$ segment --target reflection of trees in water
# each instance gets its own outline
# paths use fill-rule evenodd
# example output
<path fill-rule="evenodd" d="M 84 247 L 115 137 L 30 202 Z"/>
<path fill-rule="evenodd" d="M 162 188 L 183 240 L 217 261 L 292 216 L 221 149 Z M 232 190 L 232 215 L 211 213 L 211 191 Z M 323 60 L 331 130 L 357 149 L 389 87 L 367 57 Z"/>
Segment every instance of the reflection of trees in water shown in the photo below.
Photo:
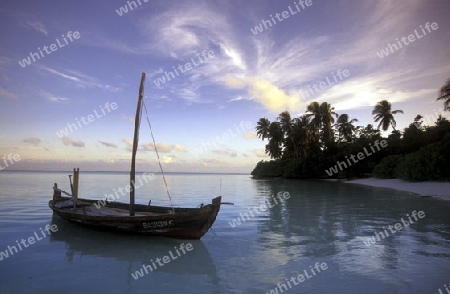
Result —
<path fill-rule="evenodd" d="M 405 230 L 394 233 L 377 243 L 377 255 L 385 268 L 394 268 L 398 266 L 399 250 L 406 237 L 419 246 L 437 242 L 430 232 L 430 224 L 436 222 L 441 223 L 445 220 L 444 230 L 432 229 L 432 232 L 439 234 L 439 239 L 450 239 L 450 220 L 447 212 L 449 204 L 445 203 L 444 207 L 438 205 L 443 201 L 428 199 L 417 196 L 409 196 L 402 192 L 321 181 L 278 180 L 254 180 L 254 185 L 259 195 L 275 195 L 280 191 L 288 191 L 291 196 L 288 200 L 268 210 L 269 219 L 259 219 L 257 225 L 260 241 L 265 247 L 280 248 L 297 257 L 322 256 L 331 256 L 346 251 L 350 251 L 355 249 L 368 250 L 363 241 L 390 225 L 400 222 L 402 217 L 406 220 L 406 214 L 421 210 L 425 211 L 426 217 L 414 223 Z"/>

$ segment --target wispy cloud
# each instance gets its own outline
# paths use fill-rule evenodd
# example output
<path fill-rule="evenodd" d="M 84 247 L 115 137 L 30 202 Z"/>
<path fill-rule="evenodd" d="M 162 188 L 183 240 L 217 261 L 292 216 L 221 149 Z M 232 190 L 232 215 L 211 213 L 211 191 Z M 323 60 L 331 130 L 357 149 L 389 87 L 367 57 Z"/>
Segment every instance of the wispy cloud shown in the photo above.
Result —
<path fill-rule="evenodd" d="M 414 16 L 421 5 L 418 1 L 407 7 L 388 1 L 380 1 L 355 4 L 370 17 L 361 26 L 349 28 L 348 33 L 334 33 L 332 28 L 330 35 L 319 35 L 313 38 L 300 34 L 284 44 L 276 46 L 270 34 L 265 34 L 251 39 L 256 52 L 254 59 L 248 52 L 240 54 L 244 64 L 253 65 L 245 67 L 235 66 L 233 74 L 227 74 L 224 83 L 228 87 L 245 90 L 248 96 L 252 98 L 272 112 L 277 113 L 284 110 L 296 111 L 300 110 L 313 100 L 324 100 L 337 103 L 336 108 L 352 108 L 373 105 L 380 99 L 382 93 L 381 89 L 387 86 L 391 88 L 393 96 L 392 100 L 401 101 L 417 98 L 418 95 L 430 94 L 432 89 L 419 89 L 415 91 L 402 91 L 401 84 L 406 79 L 413 80 L 411 73 L 406 70 L 399 72 L 397 64 L 390 65 L 382 64 L 375 53 L 379 48 L 380 40 L 391 41 L 405 33 L 414 30 L 409 25 L 415 21 Z M 349 79 L 342 82 L 305 101 L 301 101 L 300 90 L 305 89 L 308 85 L 322 81 L 338 69 L 342 69 L 358 67 L 358 73 L 353 72 Z M 409 68 L 417 70 L 417 66 L 422 68 L 427 67 L 426 63 L 421 63 Z M 227 101 L 229 102 L 240 101 L 242 96 Z M 255 62 L 249 62 L 256 58 Z"/>
<path fill-rule="evenodd" d="M 107 147 L 114 148 L 118 148 L 118 145 L 114 144 L 115 143 L 110 143 L 102 141 L 99 141 L 102 145 Z"/>
<path fill-rule="evenodd" d="M 0 66 L 4 66 L 10 64 L 12 62 L 11 58 L 9 58 L 5 56 L 0 56 Z"/>
<path fill-rule="evenodd" d="M 44 66 L 39 65 L 38 67 L 43 70 L 50 73 L 60 77 L 72 83 L 81 88 L 94 87 L 100 88 L 112 92 L 116 92 L 120 90 L 119 88 L 108 84 L 105 84 L 92 77 L 74 70 L 67 70 L 64 72 L 60 71 Z"/>
<path fill-rule="evenodd" d="M 40 91 L 40 95 L 42 96 L 48 100 L 52 102 L 57 102 L 68 101 L 71 99 L 63 97 L 58 97 L 51 93 L 43 91 Z"/>
<path fill-rule="evenodd" d="M 233 150 L 227 149 L 218 149 L 214 150 L 211 150 L 211 152 L 216 154 L 229 156 L 232 157 L 237 157 L 237 152 Z"/>
<path fill-rule="evenodd" d="M 68 137 L 62 137 L 61 140 L 62 141 L 64 145 L 70 145 L 74 147 L 85 147 L 85 143 L 80 141 L 75 141 L 72 139 Z"/>
<path fill-rule="evenodd" d="M 11 99 L 16 99 L 18 96 L 15 94 L 6 90 L 7 89 L 0 88 L 0 96 L 1 96 Z"/>
<path fill-rule="evenodd" d="M 25 24 L 25 26 L 32 28 L 37 31 L 45 35 L 46 36 L 48 35 L 48 31 L 44 24 L 40 21 L 27 21 Z"/>
<path fill-rule="evenodd" d="M 254 99 L 252 97 L 248 97 L 238 96 L 236 97 L 231 99 L 225 102 L 231 102 L 242 101 L 246 100 L 250 101 Z"/>
<path fill-rule="evenodd" d="M 12 15 L 15 16 L 20 25 L 25 28 L 29 28 L 34 30 L 46 36 L 50 33 L 44 24 L 36 15 L 28 13 L 25 13 L 22 11 L 18 12 L 12 12 Z"/>
<path fill-rule="evenodd" d="M 34 138 L 35 137 L 31 138 L 25 138 L 22 142 L 35 146 L 38 146 L 41 141 L 39 138 Z"/>

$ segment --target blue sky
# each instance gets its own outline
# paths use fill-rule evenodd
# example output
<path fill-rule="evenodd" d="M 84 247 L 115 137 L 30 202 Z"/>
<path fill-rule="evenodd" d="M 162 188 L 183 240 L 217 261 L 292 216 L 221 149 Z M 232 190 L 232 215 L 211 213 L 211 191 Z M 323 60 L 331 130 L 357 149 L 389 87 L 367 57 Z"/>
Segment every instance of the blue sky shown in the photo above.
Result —
<path fill-rule="evenodd" d="M 264 154 L 264 142 L 256 138 L 254 128 L 259 118 L 266 117 L 272 120 L 283 110 L 289 110 L 293 116 L 304 113 L 307 104 L 313 101 L 328 101 L 340 112 L 359 119 L 358 126 L 373 122 L 371 112 L 376 102 L 385 99 L 393 103 L 393 109 L 402 109 L 406 114 L 396 116 L 399 129 L 407 126 L 418 113 L 434 117 L 443 104 L 435 101 L 439 89 L 450 76 L 450 20 L 448 16 L 450 2 L 446 0 L 426 1 L 358 1 L 354 0 L 322 1 L 313 0 L 302 8 L 298 1 L 197 1 L 140 1 L 132 11 L 126 1 L 82 1 L 2 1 L 0 9 L 0 155 L 19 154 L 21 159 L 7 168 L 12 169 L 67 170 L 76 166 L 84 170 L 129 170 L 130 144 L 141 72 L 146 71 L 145 99 L 157 144 L 165 170 L 200 172 L 250 172 L 257 162 L 267 158 Z M 138 157 L 139 170 L 156 171 L 156 159 L 147 125 L 143 120 Z M 380 58 L 377 53 L 405 37 L 415 33 L 416 40 Z M 43 53 L 41 58 L 22 68 L 20 61 L 57 42 L 65 46 L 55 46 Z M 60 138 L 57 132 L 93 114 L 90 122 Z M 158 86 L 152 81 L 181 66 L 185 72 Z M 316 91 L 309 97 L 301 93 L 316 84 L 334 79 L 335 84 Z M 437 24 L 438 29 L 422 32 L 427 22 Z M 342 79 L 337 76 L 338 70 L 348 70 L 348 75 Z M 257 34 L 252 33 L 266 19 L 266 26 Z M 120 14 L 115 11 L 127 6 L 128 12 Z M 199 55 L 203 63 L 192 64 L 191 57 L 198 61 Z M 286 19 L 275 15 L 287 10 Z M 270 28 L 267 23 L 271 15 L 275 20 Z M 104 108 L 114 102 L 117 109 Z M 79 39 L 67 37 L 79 32 Z M 189 71 L 183 66 L 191 62 Z"/>

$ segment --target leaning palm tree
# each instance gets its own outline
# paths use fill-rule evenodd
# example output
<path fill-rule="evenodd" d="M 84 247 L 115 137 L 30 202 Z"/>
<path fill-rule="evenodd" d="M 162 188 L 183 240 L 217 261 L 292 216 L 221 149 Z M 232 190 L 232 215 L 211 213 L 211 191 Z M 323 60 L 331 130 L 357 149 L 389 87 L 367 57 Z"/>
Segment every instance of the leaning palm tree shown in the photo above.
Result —
<path fill-rule="evenodd" d="M 395 132 L 396 131 L 395 126 L 396 126 L 396 122 L 393 115 L 399 113 L 405 113 L 401 110 L 396 110 L 392 111 L 391 108 L 391 103 L 386 100 L 381 100 L 383 101 L 378 102 L 374 108 L 372 112 L 372 115 L 374 115 L 374 121 L 376 122 L 380 121 L 379 126 L 378 124 L 378 129 L 382 126 L 383 131 L 386 131 L 389 127 L 390 124 Z"/>
<path fill-rule="evenodd" d="M 449 111 L 450 111 L 450 80 L 449 78 L 441 88 L 440 93 L 440 97 L 436 99 L 438 100 L 444 100 L 444 110 Z"/>
<path fill-rule="evenodd" d="M 260 119 L 257 123 L 256 130 L 258 138 L 261 138 L 262 140 L 267 139 L 269 139 L 268 134 L 269 136 L 269 131 L 270 121 L 266 118 L 260 118 Z"/>

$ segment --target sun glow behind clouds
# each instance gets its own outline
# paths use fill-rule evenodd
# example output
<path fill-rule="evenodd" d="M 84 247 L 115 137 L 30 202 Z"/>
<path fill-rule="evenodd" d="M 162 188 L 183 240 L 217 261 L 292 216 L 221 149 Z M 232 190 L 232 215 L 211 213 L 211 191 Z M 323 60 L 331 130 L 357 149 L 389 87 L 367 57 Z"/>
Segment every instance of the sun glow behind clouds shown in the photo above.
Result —
<path fill-rule="evenodd" d="M 226 80 L 227 85 L 232 88 L 245 89 L 252 98 L 260 103 L 265 107 L 272 112 L 277 113 L 287 110 L 293 112 L 300 110 L 303 104 L 298 93 L 285 94 L 287 93 L 268 81 L 260 78 L 250 77 L 246 77 L 242 79 L 236 78 L 230 75 L 227 75 Z"/>

